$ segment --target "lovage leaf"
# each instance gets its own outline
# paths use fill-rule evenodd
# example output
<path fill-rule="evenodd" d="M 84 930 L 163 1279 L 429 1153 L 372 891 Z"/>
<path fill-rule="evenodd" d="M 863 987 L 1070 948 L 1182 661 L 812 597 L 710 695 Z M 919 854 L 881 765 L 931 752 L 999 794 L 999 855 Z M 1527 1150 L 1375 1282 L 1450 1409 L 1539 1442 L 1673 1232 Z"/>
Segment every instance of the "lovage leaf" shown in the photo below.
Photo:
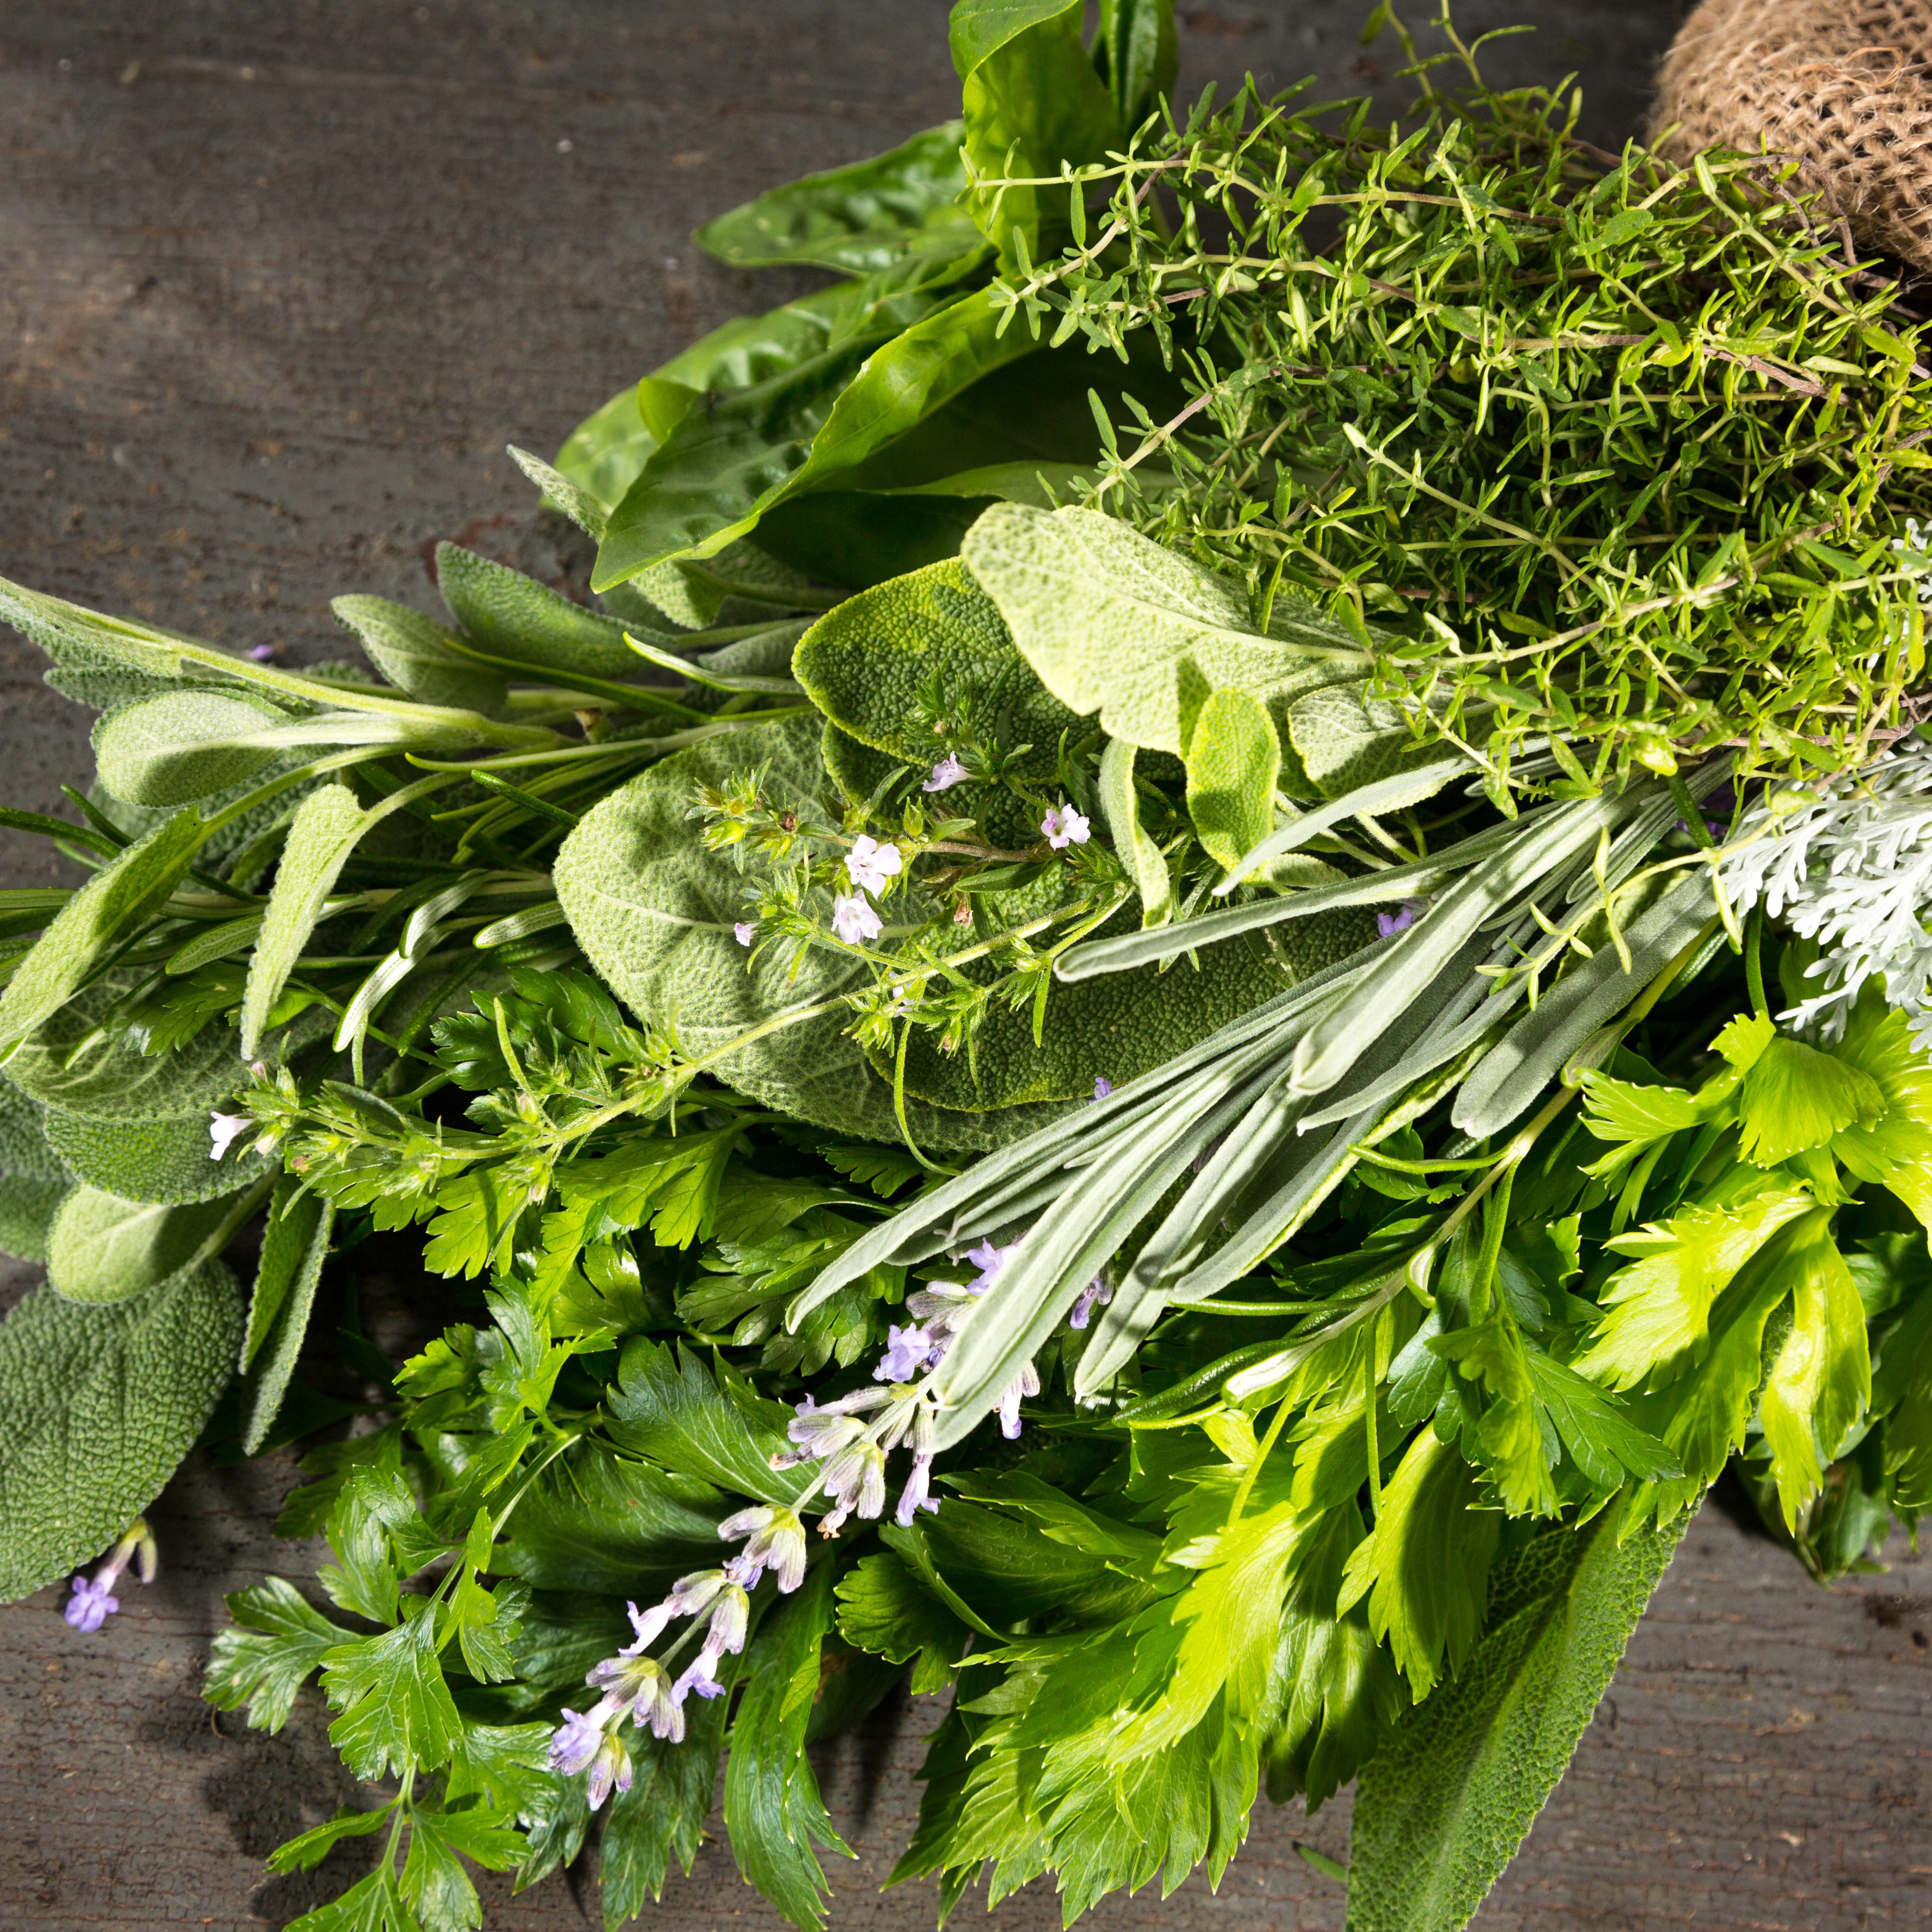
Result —
<path fill-rule="evenodd" d="M 226 1604 L 236 1625 L 215 1636 L 202 1693 L 218 1709 L 232 1710 L 246 1706 L 245 1720 L 250 1726 L 276 1732 L 286 1720 L 298 1689 L 319 1667 L 326 1653 L 345 1640 L 348 1634 L 314 1610 L 285 1579 L 271 1576 L 260 1585 L 226 1597 Z"/>
<path fill-rule="evenodd" d="M 821 1932 L 830 1892 L 812 1843 L 853 1856 L 832 1827 L 802 1744 L 819 1683 L 821 1646 L 832 1627 L 834 1604 L 831 1565 L 814 1567 L 800 1588 L 766 1616 L 746 1652 L 742 1671 L 745 1688 L 732 1729 L 725 1783 L 724 1815 L 734 1856 L 746 1879 L 802 1932 Z"/>
<path fill-rule="evenodd" d="M 910 1687 L 916 1695 L 941 1690 L 952 1680 L 969 1634 L 968 1627 L 924 1586 L 900 1556 L 888 1550 L 863 1559 L 837 1583 L 838 1630 L 849 1644 L 896 1664 L 914 1663 Z"/>
<path fill-rule="evenodd" d="M 1884 1096 L 1873 1078 L 1856 1066 L 1798 1041 L 1780 1036 L 1770 1041 L 1745 1074 L 1738 1096 L 1741 1118 L 1740 1150 L 1744 1159 L 1762 1168 L 1773 1168 L 1797 1153 L 1828 1144 L 1838 1132 L 1854 1125 L 1873 1127 L 1886 1111 Z"/>
<path fill-rule="evenodd" d="M 425 1604 L 418 1614 L 387 1631 L 337 1646 L 322 1658 L 322 1687 L 332 1705 L 342 1713 L 330 1726 L 329 1738 L 356 1777 L 370 1780 L 400 1774 L 410 1766 L 432 1769 L 447 1761 L 461 1735 L 462 1724 L 443 1677 L 436 1642 L 437 1617 L 433 1607 Z"/>
<path fill-rule="evenodd" d="M 1388 1641 L 1418 1703 L 1427 1698 L 1442 1676 L 1458 1672 L 1475 1642 L 1481 1622 L 1490 1566 L 1499 1538 L 1499 1516 L 1479 1509 L 1480 1491 L 1474 1471 L 1428 1428 L 1413 1438 L 1394 1476 L 1382 1492 L 1381 1512 L 1370 1534 L 1348 1557 L 1336 1610 L 1343 1614 L 1366 1594 L 1370 1622 L 1378 1641 Z"/>

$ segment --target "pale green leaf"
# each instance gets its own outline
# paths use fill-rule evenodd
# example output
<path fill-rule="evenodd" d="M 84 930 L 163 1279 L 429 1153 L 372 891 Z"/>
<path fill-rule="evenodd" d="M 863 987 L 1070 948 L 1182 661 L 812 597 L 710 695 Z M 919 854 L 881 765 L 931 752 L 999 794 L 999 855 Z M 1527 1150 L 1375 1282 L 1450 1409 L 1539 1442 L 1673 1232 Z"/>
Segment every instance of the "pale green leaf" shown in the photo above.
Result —
<path fill-rule="evenodd" d="M 308 795 L 298 808 L 284 846 L 266 914 L 251 957 L 242 1014 L 241 1051 L 244 1058 L 255 1054 L 272 1009 L 305 946 L 343 866 L 376 815 L 364 810 L 348 786 L 332 783 Z"/>
<path fill-rule="evenodd" d="M 112 710 L 97 722 L 92 737 L 100 783 L 110 793 L 128 802 L 149 806 L 179 806 L 221 792 L 255 776 L 277 755 L 274 748 L 250 742 L 265 730 L 287 724 L 289 714 L 259 698 L 186 688 L 164 693 Z"/>
<path fill-rule="evenodd" d="M 1262 843 L 1274 825 L 1274 798 L 1281 766 L 1280 745 L 1266 706 L 1248 691 L 1222 690 L 1210 694 L 1195 718 L 1186 757 L 1186 803 L 1198 838 L 1223 871 L 1232 871 L 1244 854 Z"/>
<path fill-rule="evenodd" d="M 335 597 L 329 607 L 337 621 L 356 635 L 369 659 L 386 680 L 412 697 L 430 705 L 467 706 L 489 716 L 500 714 L 506 700 L 507 682 L 504 673 L 463 655 L 443 627 L 420 612 L 379 596 L 355 595 Z"/>
<path fill-rule="evenodd" d="M 181 1270 L 230 1216 L 238 1198 L 232 1192 L 205 1201 L 176 1204 L 130 1201 L 82 1184 L 65 1198 L 51 1225 L 48 1243 L 49 1283 L 63 1299 L 97 1305 L 121 1302 L 144 1294 Z"/>
<path fill-rule="evenodd" d="M 968 531 L 962 556 L 974 578 L 999 607 L 1016 643 L 1050 692 L 1077 713 L 1098 713 L 1103 730 L 1140 746 L 1184 755 L 1199 708 L 1215 690 L 1238 690 L 1276 704 L 1337 679 L 1360 675 L 1365 661 L 1351 636 L 1308 609 L 1279 600 L 1268 637 L 1256 634 L 1244 591 L 1106 515 L 1081 508 L 1046 512 L 1020 504 L 994 504 Z"/>

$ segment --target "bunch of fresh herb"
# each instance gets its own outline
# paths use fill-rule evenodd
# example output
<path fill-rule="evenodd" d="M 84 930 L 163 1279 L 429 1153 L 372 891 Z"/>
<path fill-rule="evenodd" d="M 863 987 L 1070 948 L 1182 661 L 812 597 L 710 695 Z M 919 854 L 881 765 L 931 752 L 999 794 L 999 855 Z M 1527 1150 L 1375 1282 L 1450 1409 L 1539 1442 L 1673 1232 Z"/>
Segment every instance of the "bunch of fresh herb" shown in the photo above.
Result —
<path fill-rule="evenodd" d="M 419 1227 L 427 1274 L 487 1283 L 464 1320 L 398 1368 L 352 1340 L 380 1420 L 315 1450 L 285 1527 L 330 1535 L 332 1619 L 280 1582 L 238 1596 L 209 1688 L 272 1729 L 317 1670 L 350 1768 L 383 1791 L 276 1854 L 285 1869 L 380 1831 L 388 1856 L 307 1929 L 473 1926 L 466 1858 L 532 1882 L 600 1837 L 606 1921 L 620 1924 L 693 1856 L 718 1780 L 740 1869 L 796 1924 L 823 1924 L 832 1830 L 803 1750 L 892 1689 L 959 1685 L 902 1874 L 938 1874 L 943 1901 L 1055 1873 L 1071 1917 L 1110 1889 L 1226 1865 L 1259 1786 L 1317 1803 L 1360 1770 L 1350 1923 L 1407 1932 L 1463 1923 L 1555 1781 L 1685 1520 L 1730 1457 L 1814 1572 L 1852 1568 L 1931 1495 L 1931 1075 L 1898 1008 L 1916 996 L 1916 754 L 1894 756 L 1920 672 L 1916 425 L 1911 320 L 1775 174 L 1717 158 L 1684 175 L 1582 147 L 1547 95 L 1426 97 L 1407 131 L 1255 97 L 1173 122 L 1170 8 L 1111 0 L 1088 47 L 1076 0 L 962 0 L 952 16 L 964 116 L 872 161 L 780 188 L 703 231 L 725 260 L 836 268 L 832 289 L 718 331 L 600 410 L 532 480 L 597 544 L 596 611 L 454 547 L 438 553 L 448 622 L 368 597 L 338 602 L 370 666 L 292 673 L 5 586 L 4 614 L 48 650 L 57 687 L 103 711 L 85 827 L 10 814 L 94 868 L 78 892 L 10 896 L 0 1017 L 0 1234 L 50 1277 L 0 1332 L 0 1578 L 17 1594 L 116 1544 L 68 1615 L 99 1628 L 152 1498 L 235 1374 L 248 1451 L 346 1419 L 296 1374 L 331 1250 Z M 1760 963 L 1799 1001 L 1816 934 L 1846 942 L 1829 1040 L 1778 1031 Z M 266 1210 L 246 1306 L 222 1254 Z M 1504 1774 L 1490 1747 L 1528 1726 L 1543 1744 Z"/>

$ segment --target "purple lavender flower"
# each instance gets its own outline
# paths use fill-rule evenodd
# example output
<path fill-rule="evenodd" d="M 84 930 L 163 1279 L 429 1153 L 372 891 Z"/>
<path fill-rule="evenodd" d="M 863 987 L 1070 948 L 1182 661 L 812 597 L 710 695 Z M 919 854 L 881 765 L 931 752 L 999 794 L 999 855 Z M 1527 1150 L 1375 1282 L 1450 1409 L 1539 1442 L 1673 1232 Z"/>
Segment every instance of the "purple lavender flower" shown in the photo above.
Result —
<path fill-rule="evenodd" d="M 280 656 L 280 646 L 272 643 L 265 643 L 250 647 L 245 654 L 248 658 L 258 663 L 271 663 L 277 661 Z"/>
<path fill-rule="evenodd" d="M 1069 1327 L 1077 1330 L 1086 1329 L 1095 1306 L 1106 1305 L 1112 1300 L 1113 1287 L 1104 1273 L 1098 1275 L 1082 1291 L 1069 1316 Z"/>
<path fill-rule="evenodd" d="M 927 1365 L 932 1352 L 934 1337 L 918 1325 L 898 1326 L 890 1326 L 887 1350 L 874 1371 L 874 1380 L 897 1383 L 908 1382 Z"/>
<path fill-rule="evenodd" d="M 719 1538 L 729 1540 L 749 1538 L 740 1556 L 726 1566 L 742 1588 L 749 1590 L 766 1567 L 772 1570 L 781 1593 L 795 1592 L 804 1578 L 807 1560 L 807 1546 L 803 1524 L 794 1510 L 781 1506 L 759 1505 L 738 1512 L 719 1523 Z"/>
<path fill-rule="evenodd" d="M 599 1809 L 614 1786 L 620 1792 L 630 1790 L 633 1778 L 633 1768 L 629 1755 L 614 1730 L 604 1735 L 590 1768 L 586 1795 L 592 1811 Z"/>
<path fill-rule="evenodd" d="M 1412 898 L 1402 902 L 1394 913 L 1378 913 L 1377 922 L 1379 936 L 1386 938 L 1408 930 L 1418 916 L 1428 909 L 1429 902 L 1425 899 Z"/>
<path fill-rule="evenodd" d="M 754 922 L 741 921 L 734 923 L 733 929 L 734 938 L 741 946 L 748 948 L 753 944 L 756 934 L 757 928 Z"/>
<path fill-rule="evenodd" d="M 98 1632 L 108 1616 L 118 1612 L 118 1599 L 110 1592 L 113 1578 L 104 1572 L 100 1577 L 92 1580 L 78 1574 L 71 1579 L 73 1594 L 63 1609 L 64 1618 L 74 1628 L 87 1634 Z"/>
<path fill-rule="evenodd" d="M 712 1675 L 716 1659 L 701 1652 L 674 1684 L 671 1694 L 681 1706 L 686 1696 L 694 1694 L 707 1700 L 722 1695 L 726 1687 Z"/>
<path fill-rule="evenodd" d="M 1003 1392 L 995 1408 L 1000 1420 L 1003 1436 L 1008 1440 L 1017 1439 L 1022 1430 L 1018 1406 L 1022 1398 L 1039 1394 L 1041 1385 L 1034 1364 L 1029 1360 Z"/>
<path fill-rule="evenodd" d="M 963 1258 L 980 1270 L 976 1276 L 968 1286 L 976 1295 L 990 1287 L 1004 1264 L 1019 1246 L 1018 1242 L 997 1247 L 987 1238 L 975 1247 L 968 1250 Z"/>
<path fill-rule="evenodd" d="M 911 1472 L 902 1492 L 896 1513 L 896 1520 L 902 1527 L 910 1527 L 920 1509 L 936 1513 L 938 1504 L 929 1498 L 930 1474 L 933 1457 L 931 1451 L 915 1454 Z"/>
<path fill-rule="evenodd" d="M 603 1723 L 597 1711 L 581 1714 L 566 1706 L 562 1713 L 564 1721 L 553 1734 L 549 1748 L 549 1768 L 560 1775 L 575 1776 L 588 1768 L 604 1742 Z"/>
<path fill-rule="evenodd" d="M 829 1461 L 824 1479 L 824 1492 L 834 1500 L 835 1508 L 820 1520 L 820 1534 L 834 1536 L 855 1511 L 862 1519 L 876 1518 L 883 1510 L 885 1497 L 884 1456 L 878 1445 L 867 1440 L 853 1442 Z"/>
<path fill-rule="evenodd" d="M 1096 1078 L 1092 1098 L 1093 1103 L 1097 1103 L 1109 1097 L 1114 1090 L 1113 1084 L 1105 1076 Z"/>
<path fill-rule="evenodd" d="M 942 792 L 967 779 L 969 776 L 965 768 L 955 756 L 949 753 L 932 766 L 930 778 L 922 784 L 922 790 L 927 793 Z"/>

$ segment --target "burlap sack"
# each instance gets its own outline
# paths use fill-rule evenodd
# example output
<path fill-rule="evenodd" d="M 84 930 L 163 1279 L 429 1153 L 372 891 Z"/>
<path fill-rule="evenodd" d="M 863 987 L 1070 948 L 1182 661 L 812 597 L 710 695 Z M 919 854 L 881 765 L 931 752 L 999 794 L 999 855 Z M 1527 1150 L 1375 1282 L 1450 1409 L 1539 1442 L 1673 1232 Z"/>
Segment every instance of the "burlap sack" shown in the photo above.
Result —
<path fill-rule="evenodd" d="M 1816 164 L 1805 185 L 1822 188 L 1862 244 L 1932 272 L 1932 0 L 1705 0 L 1682 29 L 1660 72 L 1660 97 L 1651 122 L 1660 152 L 1680 162 L 1712 146 L 1801 155 Z"/>

